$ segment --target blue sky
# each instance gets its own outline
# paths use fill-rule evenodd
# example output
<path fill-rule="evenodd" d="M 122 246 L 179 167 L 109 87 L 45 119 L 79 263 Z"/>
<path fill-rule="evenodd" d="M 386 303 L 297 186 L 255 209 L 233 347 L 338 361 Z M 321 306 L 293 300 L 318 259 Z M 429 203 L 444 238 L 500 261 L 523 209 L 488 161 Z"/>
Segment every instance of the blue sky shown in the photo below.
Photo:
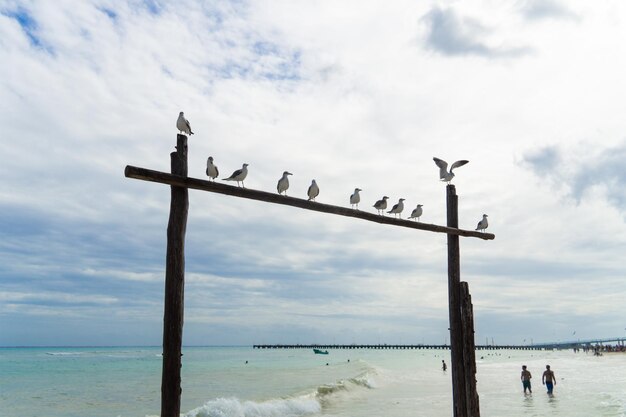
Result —
<path fill-rule="evenodd" d="M 161 344 L 166 233 L 169 205 L 169 187 L 123 178 L 125 164 L 169 172 L 169 155 L 175 144 L 177 112 L 184 110 L 196 134 L 189 139 L 189 176 L 203 178 L 206 159 L 211 154 L 223 175 L 250 163 L 247 187 L 273 192 L 283 170 L 292 171 L 290 195 L 304 197 L 312 178 L 320 185 L 320 202 L 345 206 L 354 187 L 363 188 L 361 210 L 373 211 L 372 204 L 382 196 L 406 199 L 404 218 L 417 203 L 424 204 L 423 222 L 445 225 L 445 185 L 438 181 L 433 155 L 449 161 L 469 159 L 456 175 L 461 227 L 471 229 L 487 212 L 495 241 L 461 238 L 461 274 L 474 296 L 476 342 L 519 343 L 626 335 L 623 304 L 626 297 L 626 121 L 623 116 L 625 59 L 621 52 L 626 34 L 626 6 L 620 2 L 550 1 L 467 1 L 344 1 L 207 2 L 129 1 L 1 1 L 0 11 L 0 121 L 2 126 L 0 160 L 0 345 L 156 345 Z M 448 339 L 446 237 L 191 190 L 186 245 L 185 344 L 322 343 L 443 343 Z"/>

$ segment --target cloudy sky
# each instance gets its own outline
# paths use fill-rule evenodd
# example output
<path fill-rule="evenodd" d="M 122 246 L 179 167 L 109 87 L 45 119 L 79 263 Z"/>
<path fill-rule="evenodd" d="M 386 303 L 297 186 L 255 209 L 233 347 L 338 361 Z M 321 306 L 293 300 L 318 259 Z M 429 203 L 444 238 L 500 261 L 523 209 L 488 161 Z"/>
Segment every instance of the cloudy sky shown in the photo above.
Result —
<path fill-rule="evenodd" d="M 167 171 L 176 139 L 177 112 L 184 110 L 196 134 L 189 138 L 189 176 L 203 178 L 207 156 L 212 155 L 223 175 L 250 163 L 246 187 L 273 192 L 283 169 L 293 173 L 289 195 L 303 197 L 313 177 L 322 189 L 317 201 L 346 207 L 353 188 L 363 188 L 361 210 L 373 212 L 372 204 L 383 195 L 406 199 L 405 217 L 418 202 L 424 205 L 423 223 L 445 224 L 445 184 L 439 182 L 433 155 L 449 161 L 468 159 L 455 178 L 461 228 L 473 229 L 486 212 L 495 241 L 461 237 L 461 278 L 469 283 L 475 310 L 476 342 L 517 343 L 625 336 L 626 264 L 626 53 L 626 5 L 621 1 L 420 1 L 139 1 L 5 1 L 0 1 L 0 281 L 0 345 L 157 345 L 161 344 L 166 231 L 169 209 L 169 186 L 124 178 L 126 164 Z M 185 343 L 191 345 L 278 343 L 442 343 L 448 340 L 446 236 L 191 190 L 186 242 Z"/>

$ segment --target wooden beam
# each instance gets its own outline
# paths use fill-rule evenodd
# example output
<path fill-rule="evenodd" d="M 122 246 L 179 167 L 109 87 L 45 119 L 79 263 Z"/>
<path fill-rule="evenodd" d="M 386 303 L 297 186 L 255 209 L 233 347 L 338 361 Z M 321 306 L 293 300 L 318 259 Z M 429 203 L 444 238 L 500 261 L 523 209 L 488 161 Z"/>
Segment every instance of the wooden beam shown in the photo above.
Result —
<path fill-rule="evenodd" d="M 233 196 L 278 204 L 286 205 L 304 209 L 357 218 L 378 223 L 466 237 L 474 237 L 486 240 L 491 240 L 495 239 L 495 234 L 460 229 L 453 227 L 448 227 L 379 215 L 345 207 L 336 206 L 278 194 L 223 184 L 211 181 L 171 174 L 128 165 L 125 169 L 125 177 L 166 184 L 173 186 L 212 192 Z"/>

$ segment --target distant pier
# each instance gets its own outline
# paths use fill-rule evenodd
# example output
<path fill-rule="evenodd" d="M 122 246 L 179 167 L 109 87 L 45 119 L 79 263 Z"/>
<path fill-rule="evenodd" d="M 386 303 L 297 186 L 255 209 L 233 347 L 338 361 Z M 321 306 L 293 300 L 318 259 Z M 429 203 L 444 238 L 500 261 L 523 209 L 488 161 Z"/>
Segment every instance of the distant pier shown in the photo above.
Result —
<path fill-rule="evenodd" d="M 415 345 L 409 344 L 310 344 L 254 344 L 253 349 L 341 349 L 345 350 L 362 349 L 389 350 L 416 350 L 425 349 L 446 350 L 450 350 L 450 345 L 444 344 L 419 344 Z M 619 346 L 626 346 L 626 337 L 611 337 L 613 338 L 592 339 L 569 341 L 565 341 L 542 343 L 537 343 L 530 345 L 476 345 L 475 350 L 548 350 L 578 348 L 589 348 L 611 344 L 615 344 Z"/>
<path fill-rule="evenodd" d="M 255 349 L 325 349 L 360 350 L 364 349 L 387 350 L 418 350 L 425 349 L 446 350 L 450 350 L 450 345 L 427 345 L 421 344 L 417 345 L 399 344 L 366 344 L 362 345 L 352 344 L 346 345 L 328 344 L 330 345 L 322 344 L 257 344 L 252 346 Z M 549 349 L 545 346 L 519 345 L 475 345 L 476 350 L 544 350 Z"/>

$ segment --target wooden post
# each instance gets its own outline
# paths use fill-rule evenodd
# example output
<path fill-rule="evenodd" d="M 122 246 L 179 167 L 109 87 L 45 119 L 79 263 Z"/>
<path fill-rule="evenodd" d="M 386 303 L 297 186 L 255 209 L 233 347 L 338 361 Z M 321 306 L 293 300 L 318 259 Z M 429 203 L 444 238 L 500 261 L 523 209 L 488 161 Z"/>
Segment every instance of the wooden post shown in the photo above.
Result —
<path fill-rule="evenodd" d="M 453 390 L 453 417 L 467 417 L 467 412 L 465 386 L 465 378 L 463 352 L 463 340 L 461 318 L 460 289 L 460 263 L 459 240 L 458 235 L 447 234 L 448 252 L 448 284 L 449 306 L 450 338 L 452 384 Z M 453 228 L 458 228 L 458 199 L 454 185 L 449 184 L 447 187 L 447 226 Z"/>
<path fill-rule="evenodd" d="M 182 338 L 184 305 L 184 279 L 185 265 L 184 248 L 188 210 L 188 188 L 171 185 L 171 200 L 169 221 L 167 231 L 167 244 L 164 309 L 163 354 L 161 417 L 180 417 L 181 377 Z M 172 174 L 186 177 L 188 173 L 187 158 L 187 139 L 185 135 L 177 134 L 177 152 L 171 152 L 171 170 Z"/>
<path fill-rule="evenodd" d="M 467 282 L 460 282 L 461 309 L 461 317 L 463 333 L 463 354 L 465 374 L 465 388 L 467 412 L 467 417 L 480 417 L 479 400 L 476 384 L 476 373 L 475 350 L 473 310 L 470 293 Z"/>

